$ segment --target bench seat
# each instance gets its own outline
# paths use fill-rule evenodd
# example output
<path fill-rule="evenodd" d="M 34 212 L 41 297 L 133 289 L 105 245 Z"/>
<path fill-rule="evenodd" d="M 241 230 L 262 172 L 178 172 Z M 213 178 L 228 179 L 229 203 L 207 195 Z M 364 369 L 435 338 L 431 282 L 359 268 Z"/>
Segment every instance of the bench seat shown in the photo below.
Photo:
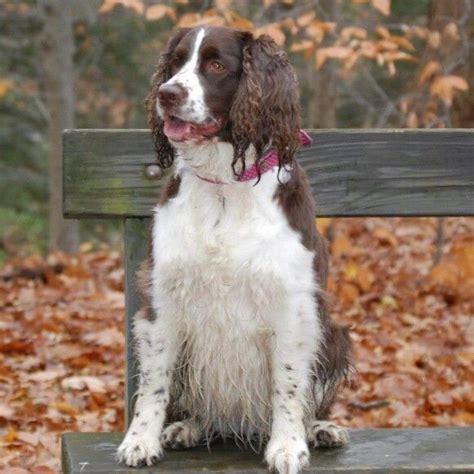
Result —
<path fill-rule="evenodd" d="M 322 473 L 343 472 L 358 473 L 457 472 L 474 472 L 474 427 L 451 427 L 447 428 L 377 429 L 361 429 L 351 430 L 351 442 L 347 447 L 339 449 L 312 450 L 311 465 L 305 472 L 312 473 Z M 168 450 L 163 460 L 155 466 L 136 469 L 117 464 L 113 458 L 117 447 L 123 437 L 123 433 L 68 433 L 62 437 L 63 467 L 64 474 L 92 473 L 117 474 L 144 472 L 148 473 L 169 472 L 180 473 L 208 472 L 245 473 L 267 472 L 261 456 L 249 451 L 243 451 L 230 442 L 211 445 L 211 453 L 204 447 L 177 451 Z"/>

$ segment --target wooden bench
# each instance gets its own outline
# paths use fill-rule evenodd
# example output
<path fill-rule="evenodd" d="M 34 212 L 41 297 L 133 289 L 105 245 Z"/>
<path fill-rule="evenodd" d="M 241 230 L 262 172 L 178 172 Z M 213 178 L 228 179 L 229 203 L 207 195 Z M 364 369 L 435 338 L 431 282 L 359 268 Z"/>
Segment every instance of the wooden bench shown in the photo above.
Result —
<path fill-rule="evenodd" d="M 332 130 L 310 131 L 314 143 L 300 152 L 299 159 L 308 173 L 320 216 L 474 216 L 474 130 L 451 129 L 447 130 Z M 162 176 L 154 163 L 153 147 L 149 132 L 145 130 L 69 130 L 64 133 L 63 191 L 64 216 L 77 218 L 96 217 L 121 219 L 124 223 L 124 255 L 126 282 L 126 320 L 127 354 L 126 425 L 130 420 L 132 394 L 136 391 L 135 362 L 130 342 L 132 317 L 139 308 L 135 285 L 135 273 L 140 262 L 146 257 L 149 218 L 169 171 Z M 474 427 L 352 430 L 350 446 L 341 450 L 313 451 L 310 472 L 433 472 L 474 471 Z M 143 472 L 187 471 L 238 472 L 266 472 L 259 456 L 227 444 L 214 446 L 211 452 L 200 448 L 182 451 L 169 451 L 163 461 L 152 468 L 142 468 Z M 121 473 L 138 471 L 115 463 L 113 455 L 123 435 L 118 433 L 64 434 L 62 464 L 64 473 Z"/>

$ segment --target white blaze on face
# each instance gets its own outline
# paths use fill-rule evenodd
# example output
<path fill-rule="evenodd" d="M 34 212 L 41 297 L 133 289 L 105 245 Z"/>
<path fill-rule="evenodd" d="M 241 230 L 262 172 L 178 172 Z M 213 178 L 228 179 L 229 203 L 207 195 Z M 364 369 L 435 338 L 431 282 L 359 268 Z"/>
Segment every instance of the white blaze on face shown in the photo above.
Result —
<path fill-rule="evenodd" d="M 180 118 L 186 121 L 197 123 L 202 123 L 210 116 L 209 111 L 205 103 L 204 90 L 200 81 L 198 73 L 199 69 L 199 52 L 203 41 L 207 31 L 202 27 L 197 33 L 192 46 L 192 51 L 189 59 L 182 67 L 166 84 L 175 84 L 180 86 L 187 91 L 187 97 L 181 108 L 180 114 Z M 157 101 L 157 110 L 161 116 L 161 108 Z"/>

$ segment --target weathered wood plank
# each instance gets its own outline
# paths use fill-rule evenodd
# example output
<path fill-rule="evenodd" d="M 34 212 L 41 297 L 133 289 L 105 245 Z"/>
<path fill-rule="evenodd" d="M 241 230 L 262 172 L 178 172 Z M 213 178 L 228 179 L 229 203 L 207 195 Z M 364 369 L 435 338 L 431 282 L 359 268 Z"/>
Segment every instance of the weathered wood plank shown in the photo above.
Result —
<path fill-rule="evenodd" d="M 474 130 L 341 130 L 312 130 L 313 144 L 300 152 L 299 159 L 308 173 L 317 204 L 319 216 L 405 216 L 474 215 Z M 72 130 L 64 132 L 64 214 L 69 217 L 136 217 L 149 216 L 158 197 L 160 188 L 165 179 L 155 181 L 146 179 L 144 172 L 145 166 L 154 162 L 153 149 L 149 132 L 145 130 Z"/>
<path fill-rule="evenodd" d="M 132 336 L 132 327 L 133 317 L 140 307 L 140 301 L 136 285 L 136 273 L 141 262 L 145 260 L 148 254 L 148 230 L 150 223 L 150 219 L 146 218 L 131 218 L 125 219 L 124 228 L 124 255 L 125 277 L 126 319 L 125 323 L 126 327 L 126 367 L 125 424 L 127 427 L 131 420 L 130 417 L 133 410 L 133 396 L 136 391 L 138 383 L 137 376 L 137 365 L 135 356 L 133 351 Z"/>
<path fill-rule="evenodd" d="M 447 472 L 474 472 L 474 452 L 473 447 L 474 427 L 455 427 L 450 428 L 391 429 L 351 430 L 351 441 L 347 448 L 328 450 L 313 450 L 311 456 L 311 465 L 304 473 L 331 473 L 335 472 L 358 473 Z M 119 433 L 64 434 L 62 442 L 63 460 L 63 470 L 64 474 L 89 473 L 120 474 L 142 472 L 150 473 L 171 472 L 196 473 L 201 472 L 252 473 L 267 473 L 261 456 L 250 451 L 242 451 L 232 443 L 212 445 L 209 452 L 206 447 L 175 451 L 168 450 L 164 459 L 152 468 L 134 469 L 115 463 L 114 454 L 123 435 Z"/>

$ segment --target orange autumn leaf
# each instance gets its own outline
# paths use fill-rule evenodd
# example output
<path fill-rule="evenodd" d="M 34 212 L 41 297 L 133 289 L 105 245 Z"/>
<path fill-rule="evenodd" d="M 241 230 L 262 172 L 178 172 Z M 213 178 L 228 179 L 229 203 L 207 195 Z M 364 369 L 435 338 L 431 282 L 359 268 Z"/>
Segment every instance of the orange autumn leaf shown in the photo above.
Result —
<path fill-rule="evenodd" d="M 366 268 L 362 267 L 360 269 L 356 279 L 357 282 L 362 291 L 367 292 L 369 291 L 371 287 L 375 280 L 375 277 L 371 271 L 370 271 Z"/>
<path fill-rule="evenodd" d="M 390 51 L 383 54 L 385 55 L 385 59 L 390 62 L 397 61 L 402 61 L 417 62 L 417 59 L 413 56 L 405 52 L 401 51 Z"/>
<path fill-rule="evenodd" d="M 327 233 L 330 227 L 332 220 L 332 218 L 318 218 L 314 221 L 316 222 L 316 226 L 318 230 L 323 236 L 327 236 Z"/>
<path fill-rule="evenodd" d="M 190 27 L 196 26 L 201 18 L 200 14 L 194 13 L 184 13 L 180 18 L 177 24 L 177 27 L 181 28 Z"/>
<path fill-rule="evenodd" d="M 414 45 L 405 37 L 404 36 L 400 36 L 392 35 L 390 38 L 390 40 L 399 46 L 403 48 L 413 52 L 417 50 L 416 49 Z"/>
<path fill-rule="evenodd" d="M 310 11 L 310 12 L 304 14 L 300 16 L 296 19 L 296 22 L 299 27 L 305 27 L 309 25 L 315 17 L 316 16 L 314 11 Z"/>
<path fill-rule="evenodd" d="M 229 24 L 231 27 L 243 30 L 248 31 L 252 30 L 254 27 L 253 22 L 233 12 L 232 15 L 231 20 Z"/>
<path fill-rule="evenodd" d="M 374 237 L 378 240 L 383 244 L 388 244 L 392 246 L 396 246 L 398 242 L 396 237 L 388 230 L 382 227 L 378 227 L 374 229 L 373 233 Z"/>
<path fill-rule="evenodd" d="M 438 97 L 444 101 L 446 105 L 451 106 L 455 95 L 459 91 L 468 91 L 469 86 L 466 80 L 462 77 L 454 75 L 446 75 L 435 78 L 430 87 L 430 94 Z"/>
<path fill-rule="evenodd" d="M 8 431 L 2 438 L 3 442 L 7 443 L 11 443 L 15 441 L 16 440 L 18 436 L 18 432 L 16 430 L 13 426 L 11 426 Z"/>
<path fill-rule="evenodd" d="M 378 26 L 377 26 L 375 30 L 377 34 L 383 38 L 384 39 L 388 39 L 392 36 L 391 35 L 389 31 L 386 27 L 380 25 Z"/>
<path fill-rule="evenodd" d="M 175 10 L 171 7 L 166 5 L 154 5 L 149 7 L 146 11 L 145 15 L 146 19 L 152 21 L 156 21 L 161 19 L 167 16 L 176 22 L 176 18 L 177 19 Z"/>
<path fill-rule="evenodd" d="M 45 465 L 40 465 L 32 468 L 31 473 L 32 474 L 54 474 L 57 472 L 56 471 L 49 467 Z"/>
<path fill-rule="evenodd" d="M 266 25 L 255 30 L 254 34 L 257 37 L 265 34 L 269 36 L 280 46 L 281 46 L 285 43 L 286 37 L 278 24 L 279 23 L 272 23 L 267 25 Z"/>
<path fill-rule="evenodd" d="M 353 247 L 350 241 L 345 234 L 338 234 L 333 240 L 331 244 L 331 254 L 334 258 L 338 258 L 344 255 L 348 256 L 352 255 L 353 251 Z"/>
<path fill-rule="evenodd" d="M 359 296 L 359 291 L 356 285 L 349 283 L 344 282 L 340 287 L 338 294 L 339 296 L 346 305 L 349 305 L 353 303 Z"/>
<path fill-rule="evenodd" d="M 375 279 L 375 278 L 371 271 L 366 268 L 359 265 L 353 262 L 349 262 L 346 266 L 344 270 L 344 276 L 347 281 L 354 283 L 364 292 L 369 291 Z"/>
<path fill-rule="evenodd" d="M 10 80 L 0 79 L 0 98 L 4 97 L 7 93 L 9 90 L 13 89 L 13 84 Z"/>
<path fill-rule="evenodd" d="M 105 0 L 101 6 L 98 11 L 103 14 L 109 12 L 119 5 L 133 10 L 140 15 L 143 14 L 145 7 L 143 1 L 139 0 Z"/>
<path fill-rule="evenodd" d="M 331 47 L 319 48 L 316 53 L 316 68 L 319 70 L 323 66 L 327 59 L 346 59 L 350 56 L 353 51 L 352 48 L 341 46 L 329 46 Z"/>
<path fill-rule="evenodd" d="M 424 67 L 421 72 L 419 77 L 418 84 L 419 86 L 423 84 L 435 74 L 439 72 L 441 69 L 441 65 L 438 61 L 430 60 Z"/>
<path fill-rule="evenodd" d="M 54 406 L 62 413 L 65 414 L 72 416 L 76 416 L 79 414 L 79 410 L 75 407 L 68 403 L 64 402 L 56 402 Z"/>
<path fill-rule="evenodd" d="M 381 13 L 386 16 L 390 15 L 391 4 L 391 0 L 372 0 L 371 2 L 373 7 L 379 11 Z"/>
<path fill-rule="evenodd" d="M 229 8 L 231 6 L 232 0 L 215 0 L 215 5 L 217 9 L 221 10 L 225 10 Z"/>
<path fill-rule="evenodd" d="M 341 39 L 345 42 L 349 41 L 352 38 L 362 39 L 366 39 L 367 37 L 367 30 L 363 28 L 351 26 L 352 27 L 346 27 L 341 30 L 340 35 Z"/>

